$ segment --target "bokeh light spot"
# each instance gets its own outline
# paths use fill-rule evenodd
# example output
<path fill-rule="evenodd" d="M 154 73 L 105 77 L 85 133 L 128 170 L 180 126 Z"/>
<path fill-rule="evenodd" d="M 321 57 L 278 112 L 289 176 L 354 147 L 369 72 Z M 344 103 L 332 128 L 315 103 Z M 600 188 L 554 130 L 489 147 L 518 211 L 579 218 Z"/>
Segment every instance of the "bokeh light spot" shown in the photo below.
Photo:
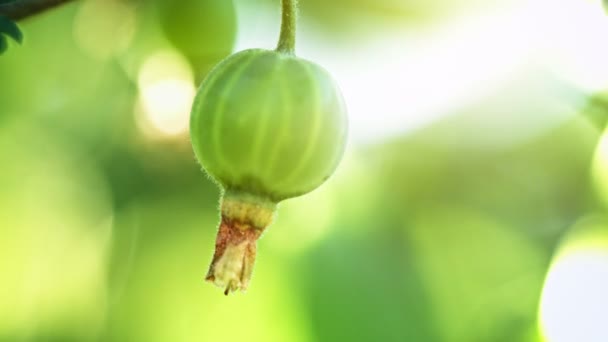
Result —
<path fill-rule="evenodd" d="M 608 245 L 604 246 L 595 245 L 585 248 L 583 247 L 571 250 L 559 256 L 554 262 L 549 271 L 543 290 L 540 307 L 540 327 L 546 342 L 572 342 L 576 341 L 597 342 L 603 342 L 608 341 L 608 326 L 605 321 L 608 316 Z"/>
<path fill-rule="evenodd" d="M 91 0 L 83 2 L 75 19 L 74 28 L 74 36 L 77 42 L 83 50 L 92 56 L 102 60 L 105 60 L 117 55 L 126 50 L 130 45 L 134 36 L 136 24 L 136 12 L 134 7 L 126 2 L 111 0 Z"/>
<path fill-rule="evenodd" d="M 190 109 L 196 92 L 192 70 L 182 55 L 172 51 L 168 50 L 153 54 L 145 61 L 140 71 L 138 79 L 139 92 L 138 107 L 136 111 L 139 126 L 144 132 L 150 135 L 173 136 L 182 134 L 188 131 Z"/>

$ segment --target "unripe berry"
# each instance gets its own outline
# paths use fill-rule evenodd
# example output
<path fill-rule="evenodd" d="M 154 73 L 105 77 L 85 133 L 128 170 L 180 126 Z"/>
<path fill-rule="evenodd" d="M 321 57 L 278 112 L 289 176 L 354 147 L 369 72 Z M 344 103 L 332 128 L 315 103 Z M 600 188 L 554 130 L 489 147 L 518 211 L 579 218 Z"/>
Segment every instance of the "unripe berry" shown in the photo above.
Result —
<path fill-rule="evenodd" d="M 318 66 L 295 56 L 274 51 L 258 50 L 246 50 L 228 58 L 215 68 L 204 82 L 194 102 L 191 120 L 191 137 L 196 155 L 207 172 L 227 190 L 241 191 L 277 202 L 289 198 L 307 193 L 321 185 L 333 172 L 341 158 L 345 146 L 346 128 L 346 111 L 340 92 L 327 72 Z"/>
<path fill-rule="evenodd" d="M 283 34 L 278 49 L 274 51 L 255 49 L 242 51 L 227 58 L 215 67 L 203 82 L 196 96 L 192 110 L 190 131 L 194 152 L 207 174 L 217 182 L 223 190 L 221 205 L 222 219 L 216 243 L 216 250 L 207 278 L 228 292 L 247 288 L 255 259 L 256 241 L 264 230 L 272 221 L 278 203 L 283 200 L 308 193 L 321 185 L 333 173 L 342 157 L 346 143 L 347 127 L 346 109 L 341 93 L 330 75 L 320 66 L 295 56 L 293 52 L 293 37 Z M 283 4 L 294 4 L 289 0 L 283 0 Z"/>

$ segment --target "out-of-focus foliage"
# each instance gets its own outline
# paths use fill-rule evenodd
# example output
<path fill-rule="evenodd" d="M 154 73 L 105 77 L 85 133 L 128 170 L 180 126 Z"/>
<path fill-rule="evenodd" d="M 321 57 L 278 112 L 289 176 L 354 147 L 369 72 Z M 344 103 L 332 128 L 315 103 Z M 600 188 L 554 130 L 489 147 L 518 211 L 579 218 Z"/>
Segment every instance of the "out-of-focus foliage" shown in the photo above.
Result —
<path fill-rule="evenodd" d="M 589 119 L 600 131 L 603 130 L 608 122 L 608 96 L 605 94 L 597 94 L 589 98 L 588 104 L 588 108 L 584 109 L 584 113 Z"/>
<path fill-rule="evenodd" d="M 231 52 L 236 36 L 236 14 L 232 1 L 198 0 L 175 1 L 169 0 L 157 0 L 161 26 L 170 42 L 176 46 L 188 59 L 191 63 L 199 80 L 207 73 L 212 66 Z"/>
<path fill-rule="evenodd" d="M 23 38 L 22 34 L 18 26 L 11 20 L 0 15 L 0 54 L 6 50 L 8 46 L 7 36 L 11 38 L 20 44 L 22 42 Z"/>
<path fill-rule="evenodd" d="M 411 33 L 419 43 L 429 38 L 420 27 L 442 29 L 444 20 L 487 6 L 516 5 L 516 1 L 332 1 L 302 0 L 300 47 L 339 77 L 350 63 L 367 63 L 349 78 L 338 77 L 347 99 L 369 99 L 366 118 L 401 126 L 400 118 L 426 115 L 424 106 L 413 105 L 422 93 L 438 101 L 452 98 L 440 93 L 448 82 L 462 97 L 433 111 L 434 119 L 414 127 L 402 127 L 399 134 L 376 131 L 372 144 L 354 134 L 343 163 L 329 182 L 311 194 L 282 203 L 278 217 L 259 242 L 257 267 L 248 294 L 228 297 L 202 280 L 212 253 L 217 222 L 218 190 L 196 164 L 187 134 L 188 110 L 196 81 L 234 45 L 235 35 L 266 30 L 240 26 L 258 5 L 269 10 L 279 1 L 202 1 L 218 11 L 211 21 L 197 22 L 177 2 L 90 0 L 75 2 L 19 23 L 27 39 L 22 47 L 8 49 L 0 58 L 0 341 L 506 341 L 606 341 L 605 318 L 607 260 L 605 211 L 608 203 L 608 160 L 605 89 L 578 89 L 570 74 L 548 66 L 547 55 L 518 52 L 518 65 L 481 60 L 455 76 L 445 63 L 462 63 L 467 51 L 458 51 L 459 60 L 407 45 L 425 64 L 428 75 L 417 73 L 418 65 L 400 65 L 407 56 L 394 47 L 410 40 L 386 41 L 386 26 L 373 24 L 384 21 Z M 378 57 L 384 56 L 394 70 L 381 82 L 369 82 L 361 76 L 379 73 Z M 377 100 L 389 91 L 396 96 L 396 119 Z M 492 56 L 483 45 L 467 44 L 470 56 Z M 397 78 L 416 75 L 411 88 L 396 89 Z M 180 24 L 194 23 L 204 27 L 186 36 Z M 335 43 L 339 48 L 327 49 L 327 42 L 340 37 L 358 44 Z M 361 31 L 377 45 L 359 45 Z M 471 76 L 483 87 L 462 86 Z M 216 34 L 203 28 L 212 23 L 221 31 Z M 600 2 L 581 11 L 602 10 Z M 352 125 L 361 124 L 362 117 L 350 116 Z M 195 55 L 211 56 L 199 65 Z M 591 52 L 604 53 L 598 42 Z M 496 82 L 495 73 L 509 75 Z M 159 11 L 166 5 L 180 10 Z M 203 20 L 212 14 L 197 12 Z"/>
<path fill-rule="evenodd" d="M 0 213 L 0 267 L 3 275 L 0 292 L 0 338 L 16 340 L 29 334 L 59 338 L 63 335 L 81 339 L 91 338 L 96 335 L 94 328 L 101 327 L 107 292 L 105 288 L 105 261 L 108 254 L 112 228 L 110 196 L 105 179 L 89 157 L 79 148 L 57 134 L 44 129 L 35 121 L 21 119 L 21 122 L 3 126 L 0 136 L 0 162 L 2 166 L 0 205 L 2 209 Z"/>

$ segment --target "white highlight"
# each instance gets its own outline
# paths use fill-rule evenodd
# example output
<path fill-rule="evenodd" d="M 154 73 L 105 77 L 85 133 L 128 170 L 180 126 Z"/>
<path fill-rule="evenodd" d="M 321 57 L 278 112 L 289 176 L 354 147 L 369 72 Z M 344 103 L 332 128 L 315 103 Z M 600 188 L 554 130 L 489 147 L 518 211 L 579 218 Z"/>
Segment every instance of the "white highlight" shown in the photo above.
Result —
<path fill-rule="evenodd" d="M 193 74 L 186 60 L 176 52 L 170 51 L 163 51 L 153 55 L 146 60 L 139 74 L 138 82 L 140 93 L 138 106 L 141 111 L 140 128 L 149 134 L 150 129 L 164 136 L 173 136 L 182 134 L 188 131 L 190 111 L 196 92 Z"/>
<path fill-rule="evenodd" d="M 603 342 L 608 341 L 608 327 L 606 319 L 608 315 L 608 247 L 595 246 L 587 248 L 575 249 L 557 258 L 551 267 L 547 276 L 541 299 L 540 314 L 540 325 L 543 336 L 547 342 Z"/>
<path fill-rule="evenodd" d="M 590 93 L 605 90 L 608 86 L 608 45 L 605 40 L 608 35 L 608 17 L 603 7 L 602 0 L 562 0 L 557 2 L 550 0 L 538 0 L 538 5 L 531 8 L 536 14 L 537 23 L 529 28 L 541 33 L 537 38 L 539 46 L 544 46 L 544 60 L 549 61 L 558 74 L 567 79 L 581 90 Z"/>

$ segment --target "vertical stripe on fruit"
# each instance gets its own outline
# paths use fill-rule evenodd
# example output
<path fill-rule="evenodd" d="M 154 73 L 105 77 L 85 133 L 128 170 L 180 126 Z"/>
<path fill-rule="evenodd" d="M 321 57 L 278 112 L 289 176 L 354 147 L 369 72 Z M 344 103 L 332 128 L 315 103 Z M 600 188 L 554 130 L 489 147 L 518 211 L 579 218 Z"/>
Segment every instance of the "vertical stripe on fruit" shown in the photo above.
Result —
<path fill-rule="evenodd" d="M 224 126 L 223 117 L 225 114 L 225 110 L 226 98 L 222 98 L 231 93 L 231 89 L 255 58 L 255 55 L 248 55 L 241 63 L 238 67 L 226 81 L 223 90 L 224 96 L 219 96 L 220 100 L 215 111 L 216 122 L 213 127 L 211 140 L 212 138 L 217 163 L 225 170 L 230 173 L 230 165 L 226 161 L 222 152 L 223 146 L 221 137 Z"/>
<path fill-rule="evenodd" d="M 294 164 L 292 170 L 276 185 L 280 186 L 290 182 L 300 176 L 302 176 L 301 173 L 312 160 L 318 148 L 319 142 L 319 136 L 321 132 L 322 111 L 320 105 L 321 98 L 319 93 L 316 88 L 315 76 L 314 72 L 309 65 L 303 65 L 307 79 L 307 84 L 310 88 L 309 94 L 313 95 L 304 99 L 307 100 L 311 100 L 311 105 L 313 109 L 310 113 L 304 113 L 304 115 L 308 115 L 311 122 L 309 131 L 305 143 L 305 149 L 299 158 L 298 162 Z"/>

